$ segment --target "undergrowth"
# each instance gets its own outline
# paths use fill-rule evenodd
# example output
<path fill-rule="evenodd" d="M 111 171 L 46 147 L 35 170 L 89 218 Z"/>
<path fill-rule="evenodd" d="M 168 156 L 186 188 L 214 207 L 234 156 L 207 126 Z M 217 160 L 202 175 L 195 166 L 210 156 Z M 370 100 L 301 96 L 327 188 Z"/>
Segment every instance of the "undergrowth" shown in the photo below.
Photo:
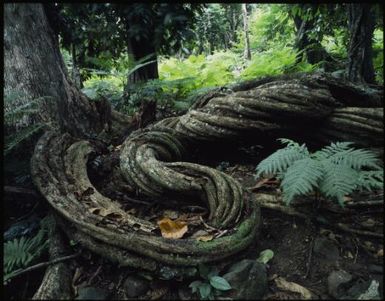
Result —
<path fill-rule="evenodd" d="M 342 207 L 344 204 L 344 197 L 356 190 L 363 190 L 382 189 L 383 185 L 383 169 L 380 165 L 380 162 L 372 151 L 360 149 L 351 148 L 352 142 L 339 142 L 333 143 L 314 153 L 310 153 L 305 144 L 301 145 L 289 139 L 279 139 L 286 147 L 278 150 L 265 159 L 260 162 L 256 168 L 257 173 L 256 177 L 263 175 L 268 177 L 277 176 L 281 181 L 280 185 L 283 193 L 283 199 L 287 205 L 297 196 L 309 194 L 313 191 L 317 191 L 326 197 L 336 200 Z"/>

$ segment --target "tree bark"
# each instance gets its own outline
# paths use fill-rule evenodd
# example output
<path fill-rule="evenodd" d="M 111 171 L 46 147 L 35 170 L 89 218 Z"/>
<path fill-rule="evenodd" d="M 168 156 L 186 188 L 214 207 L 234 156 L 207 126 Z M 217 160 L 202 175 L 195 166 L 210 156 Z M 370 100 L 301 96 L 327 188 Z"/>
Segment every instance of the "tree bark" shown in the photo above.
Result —
<path fill-rule="evenodd" d="M 83 94 L 68 80 L 67 71 L 60 53 L 57 39 L 49 25 L 42 5 L 31 3 L 6 3 L 5 7 L 4 58 L 5 65 L 4 72 L 4 94 L 17 93 L 21 95 L 13 102 L 5 105 L 5 111 L 13 110 L 17 107 L 28 103 L 35 99 L 44 98 L 43 104 L 40 108 L 38 116 L 35 120 L 31 119 L 21 121 L 25 127 L 37 121 L 49 122 L 54 126 L 59 126 L 62 131 L 67 131 L 75 136 L 89 136 L 93 133 L 97 134 L 104 128 L 95 104 L 88 101 L 87 97 Z"/>
<path fill-rule="evenodd" d="M 136 63 L 145 57 L 154 55 L 147 60 L 155 60 L 155 62 L 149 64 L 138 69 L 129 75 L 127 81 L 127 86 L 141 82 L 145 82 L 152 79 L 159 79 L 158 68 L 157 55 L 156 50 L 152 42 L 142 38 L 138 40 L 131 38 L 128 42 L 128 51 L 132 56 Z M 145 63 L 144 61 L 140 63 Z"/>
<path fill-rule="evenodd" d="M 244 36 L 245 41 L 245 45 L 244 54 L 245 59 L 250 60 L 251 58 L 250 46 L 249 39 L 248 24 L 247 5 L 245 2 L 244 4 L 242 4 L 243 19 L 244 27 L 244 32 L 245 38 Z"/>
<path fill-rule="evenodd" d="M 373 63 L 373 56 L 372 41 L 375 23 L 375 18 L 373 11 L 373 5 L 364 3 L 355 3 L 348 5 L 349 20 L 348 25 L 350 33 L 350 41 L 348 53 L 347 78 L 353 82 L 373 84 L 375 83 L 375 73 Z"/>
<path fill-rule="evenodd" d="M 310 64 L 315 64 L 323 60 L 327 57 L 327 53 L 322 46 L 319 40 L 309 37 L 308 32 L 314 29 L 314 20 L 311 19 L 307 20 L 301 18 L 301 17 L 297 15 L 293 18 L 296 29 L 296 48 L 301 52 L 297 55 L 296 62 L 298 63 L 300 62 L 304 52 L 305 52 L 307 60 Z M 310 4 L 310 7 L 314 10 L 316 10 L 318 5 L 316 4 Z M 306 5 L 301 5 L 303 8 L 308 6 Z"/>

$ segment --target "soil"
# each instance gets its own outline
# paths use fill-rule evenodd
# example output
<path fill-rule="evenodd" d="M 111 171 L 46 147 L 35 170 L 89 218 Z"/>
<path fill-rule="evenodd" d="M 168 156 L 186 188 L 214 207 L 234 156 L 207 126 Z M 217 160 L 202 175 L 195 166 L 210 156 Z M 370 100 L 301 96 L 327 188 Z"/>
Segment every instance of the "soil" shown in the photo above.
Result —
<path fill-rule="evenodd" d="M 381 283 L 380 290 L 382 295 L 383 263 L 383 238 L 369 237 L 339 230 L 325 224 L 320 224 L 311 219 L 304 219 L 286 214 L 272 209 L 262 208 L 262 214 L 263 220 L 259 234 L 254 244 L 237 256 L 236 261 L 242 258 L 257 259 L 262 250 L 271 249 L 274 253 L 274 257 L 268 264 L 269 289 L 264 299 L 270 300 L 295 299 L 301 298 L 299 294 L 278 288 L 275 279 L 281 277 L 306 288 L 314 294 L 315 298 L 324 299 L 330 299 L 327 279 L 331 272 L 337 270 L 344 270 L 360 281 L 366 281 L 370 279 L 376 279 Z M 148 279 L 150 287 L 149 291 L 137 299 L 168 299 L 175 300 L 180 299 L 181 288 L 185 289 L 192 280 L 186 280 L 180 279 L 168 281 L 154 279 L 150 274 L 127 268 L 120 268 L 85 250 L 76 262 L 77 278 L 73 285 L 78 290 L 83 286 L 89 285 L 101 288 L 109 292 L 109 299 L 127 299 L 123 287 L 124 279 L 129 275 L 141 275 Z M 242 183 L 245 188 L 253 187 L 256 183 L 254 177 L 256 164 L 271 151 L 258 145 L 242 146 L 238 145 L 222 145 L 220 153 L 210 150 L 204 152 L 200 150 L 191 151 L 191 161 L 218 168 L 231 175 Z M 330 221 L 337 220 L 342 222 L 353 228 L 360 226 L 366 221 L 372 221 L 372 225 L 366 225 L 366 230 L 382 233 L 383 221 L 383 205 L 375 208 L 361 208 L 351 211 L 347 214 L 336 209 L 333 211 L 322 208 L 315 212 L 311 195 L 303 210 L 315 213 Z M 110 167 L 98 175 L 90 175 L 96 187 L 108 195 L 108 182 L 101 179 L 110 179 L 112 169 L 117 164 L 119 151 L 117 148 L 114 155 L 109 157 Z M 314 243 L 325 240 L 335 246 L 337 252 L 333 258 L 326 258 L 320 253 L 315 252 Z M 137 209 L 137 213 L 153 214 L 152 218 L 157 218 L 162 210 L 171 209 L 159 205 L 155 206 L 142 206 L 143 209 Z M 9 285 L 7 295 L 12 299 L 21 298 L 19 293 L 23 281 L 17 280 L 17 285 Z M 264 192 L 276 194 L 279 187 L 275 184 L 263 186 L 254 193 Z M 24 292 L 24 296 L 32 296 L 34 291 L 30 290 L 29 294 Z M 198 213 L 190 212 L 191 216 Z M 365 195 L 353 197 L 368 197 Z M 44 271 L 40 270 L 41 277 Z"/>

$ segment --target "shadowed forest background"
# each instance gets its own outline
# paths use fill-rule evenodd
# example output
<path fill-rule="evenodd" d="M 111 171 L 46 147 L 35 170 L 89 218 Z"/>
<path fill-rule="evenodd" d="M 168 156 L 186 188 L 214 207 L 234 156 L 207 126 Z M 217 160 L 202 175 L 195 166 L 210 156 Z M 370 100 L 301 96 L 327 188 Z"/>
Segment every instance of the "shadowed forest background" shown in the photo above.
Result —
<path fill-rule="evenodd" d="M 5 177 L 4 278 L 5 296 L 9 299 L 170 299 L 174 300 L 215 299 L 381 299 L 383 291 L 383 5 L 378 3 L 299 4 L 213 3 L 60 3 L 32 4 L 6 3 L 4 7 L 4 173 Z"/>

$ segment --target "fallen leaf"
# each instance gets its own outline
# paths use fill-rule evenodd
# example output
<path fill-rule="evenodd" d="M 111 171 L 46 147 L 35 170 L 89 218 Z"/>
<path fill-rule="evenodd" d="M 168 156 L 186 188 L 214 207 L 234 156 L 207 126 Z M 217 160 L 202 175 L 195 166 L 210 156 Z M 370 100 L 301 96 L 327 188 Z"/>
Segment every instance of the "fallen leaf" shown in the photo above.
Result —
<path fill-rule="evenodd" d="M 377 252 L 376 256 L 379 257 L 383 257 L 383 249 L 381 249 Z"/>
<path fill-rule="evenodd" d="M 352 201 L 352 198 L 348 196 L 344 196 L 343 199 L 345 203 L 348 202 Z"/>
<path fill-rule="evenodd" d="M 178 239 L 182 237 L 187 232 L 188 228 L 187 223 L 179 220 L 172 221 L 169 217 L 165 217 L 164 218 L 158 221 L 159 229 L 160 227 L 162 237 L 170 239 Z"/>
<path fill-rule="evenodd" d="M 307 299 L 312 299 L 313 294 L 306 288 L 298 284 L 293 282 L 289 282 L 285 279 L 283 277 L 279 277 L 275 279 L 274 278 L 275 283 L 279 289 L 280 289 L 297 293 L 299 293 L 303 298 L 304 299 L 309 300 Z"/>
<path fill-rule="evenodd" d="M 214 236 L 212 235 L 207 235 L 203 236 L 200 236 L 196 238 L 197 241 L 201 241 L 205 242 L 210 241 L 212 240 Z"/>

